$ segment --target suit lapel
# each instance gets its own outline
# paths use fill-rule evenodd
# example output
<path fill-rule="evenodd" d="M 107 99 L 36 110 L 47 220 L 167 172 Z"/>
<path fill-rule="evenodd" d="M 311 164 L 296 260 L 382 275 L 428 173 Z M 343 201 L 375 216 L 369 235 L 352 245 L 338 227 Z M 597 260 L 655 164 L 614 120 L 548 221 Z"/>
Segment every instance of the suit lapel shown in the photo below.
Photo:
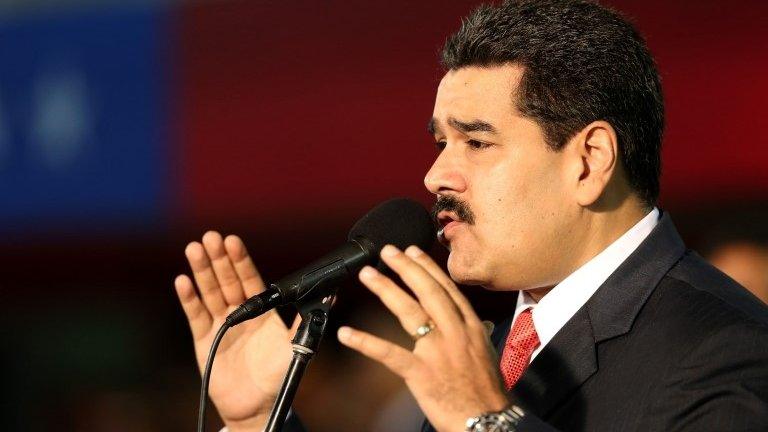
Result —
<path fill-rule="evenodd" d="M 597 371 L 597 363 L 592 326 L 587 312 L 583 309 L 575 314 L 565 327 L 564 326 L 537 356 L 525 372 L 513 389 L 512 394 L 525 408 L 544 417 L 556 406 Z"/>
<path fill-rule="evenodd" d="M 511 394 L 519 404 L 544 419 L 598 370 L 596 345 L 601 342 L 628 333 L 639 311 L 663 276 L 684 254 L 685 248 L 668 214 L 663 213 L 659 223 L 645 240 L 605 282 L 590 299 L 568 322 L 536 357 L 514 388 Z M 512 317 L 495 329 L 492 338 L 500 354 L 510 329 Z"/>

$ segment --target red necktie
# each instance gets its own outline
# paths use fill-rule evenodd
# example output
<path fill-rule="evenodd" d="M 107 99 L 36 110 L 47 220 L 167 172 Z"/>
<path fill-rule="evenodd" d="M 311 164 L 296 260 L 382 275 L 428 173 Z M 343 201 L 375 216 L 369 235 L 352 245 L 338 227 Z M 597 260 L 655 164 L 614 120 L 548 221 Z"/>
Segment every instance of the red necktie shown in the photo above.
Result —
<path fill-rule="evenodd" d="M 540 344 L 538 336 L 536 332 L 532 318 L 532 311 L 529 307 L 518 315 L 507 338 L 500 363 L 500 369 L 505 382 L 506 389 L 510 390 L 519 379 L 528 365 L 533 352 Z"/>

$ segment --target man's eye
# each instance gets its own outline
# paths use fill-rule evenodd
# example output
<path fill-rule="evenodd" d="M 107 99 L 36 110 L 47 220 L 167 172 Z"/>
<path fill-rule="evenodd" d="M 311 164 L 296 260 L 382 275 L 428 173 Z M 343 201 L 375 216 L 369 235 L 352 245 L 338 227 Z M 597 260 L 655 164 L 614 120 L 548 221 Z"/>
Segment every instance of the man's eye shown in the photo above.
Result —
<path fill-rule="evenodd" d="M 490 144 L 474 140 L 470 140 L 466 142 L 471 148 L 477 150 L 481 150 L 490 147 Z"/>
<path fill-rule="evenodd" d="M 444 150 L 447 144 L 445 141 L 439 141 L 435 143 L 435 145 L 437 150 L 440 151 Z"/>

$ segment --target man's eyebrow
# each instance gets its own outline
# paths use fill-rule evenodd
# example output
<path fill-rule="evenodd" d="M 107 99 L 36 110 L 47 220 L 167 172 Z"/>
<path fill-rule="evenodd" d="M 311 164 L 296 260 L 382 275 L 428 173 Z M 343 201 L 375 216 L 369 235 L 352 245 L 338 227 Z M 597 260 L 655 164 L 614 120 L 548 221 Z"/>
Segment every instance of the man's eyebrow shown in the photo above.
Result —
<path fill-rule="evenodd" d="M 460 121 L 452 117 L 447 120 L 449 125 L 463 133 L 476 132 L 486 132 L 492 134 L 498 134 L 497 130 L 491 123 L 478 119 L 467 122 Z"/>
<path fill-rule="evenodd" d="M 427 128 L 427 132 L 432 136 L 433 136 L 438 132 L 440 132 L 440 129 L 437 123 L 437 120 L 433 117 L 428 121 Z"/>

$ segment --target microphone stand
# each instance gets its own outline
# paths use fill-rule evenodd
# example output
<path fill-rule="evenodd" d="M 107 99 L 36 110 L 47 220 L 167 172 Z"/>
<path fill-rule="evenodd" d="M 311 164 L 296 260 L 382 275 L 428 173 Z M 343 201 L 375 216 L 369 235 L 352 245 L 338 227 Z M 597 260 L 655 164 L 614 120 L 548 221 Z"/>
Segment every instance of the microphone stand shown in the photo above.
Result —
<path fill-rule="evenodd" d="M 265 432 L 277 432 L 281 431 L 301 380 L 310 361 L 318 349 L 326 328 L 329 312 L 336 292 L 334 288 L 331 294 L 315 297 L 297 304 L 302 321 L 292 342 L 294 354 L 266 426 Z"/>

